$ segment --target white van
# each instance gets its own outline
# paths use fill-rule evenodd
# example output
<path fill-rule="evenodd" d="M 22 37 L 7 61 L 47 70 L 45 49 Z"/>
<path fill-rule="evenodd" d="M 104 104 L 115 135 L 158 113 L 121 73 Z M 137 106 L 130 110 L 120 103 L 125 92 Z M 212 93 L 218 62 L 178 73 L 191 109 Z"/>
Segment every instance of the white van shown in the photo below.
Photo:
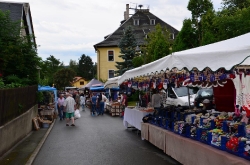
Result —
<path fill-rule="evenodd" d="M 189 107 L 188 94 L 188 88 L 186 87 L 180 87 L 178 88 L 168 88 L 167 91 L 166 105 L 172 105 L 182 107 L 188 108 Z M 194 102 L 195 94 L 194 94 L 192 89 L 189 89 L 190 99 L 190 104 L 193 108 L 194 105 Z"/>

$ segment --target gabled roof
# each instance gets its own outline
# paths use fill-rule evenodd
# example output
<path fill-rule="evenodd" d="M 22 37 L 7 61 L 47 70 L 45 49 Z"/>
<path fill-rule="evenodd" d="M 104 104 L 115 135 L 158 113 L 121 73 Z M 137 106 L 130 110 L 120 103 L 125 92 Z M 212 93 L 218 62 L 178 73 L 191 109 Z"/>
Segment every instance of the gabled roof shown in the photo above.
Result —
<path fill-rule="evenodd" d="M 82 79 L 85 81 L 82 77 L 74 77 L 72 84 L 73 83 L 74 83 Z"/>
<path fill-rule="evenodd" d="M 24 24 L 26 33 L 29 35 L 34 35 L 34 31 L 32 19 L 31 14 L 30 7 L 29 3 L 20 2 L 16 2 L 0 1 L 0 10 L 5 11 L 10 11 L 10 16 L 11 20 L 16 21 L 22 21 Z M 32 39 L 34 43 L 36 43 L 35 38 L 34 36 Z"/>
<path fill-rule="evenodd" d="M 111 34 L 104 37 L 106 38 L 101 42 L 94 45 L 95 50 L 96 49 L 99 47 L 111 47 L 118 46 L 118 45 L 126 27 L 130 25 L 131 26 L 133 27 L 135 35 L 138 45 L 141 45 L 145 42 L 144 39 L 146 37 L 147 33 L 153 30 L 158 23 L 163 27 L 164 27 L 169 30 L 171 34 L 172 32 L 175 36 L 180 32 L 170 25 L 166 23 L 159 18 L 154 15 L 147 10 L 137 10 L 135 14 L 130 17 L 129 19 L 122 23 L 120 27 L 115 31 Z M 139 20 L 139 25 L 134 25 L 134 21 L 135 19 Z M 155 20 L 155 24 L 154 25 L 150 25 L 150 20 L 153 19 Z"/>

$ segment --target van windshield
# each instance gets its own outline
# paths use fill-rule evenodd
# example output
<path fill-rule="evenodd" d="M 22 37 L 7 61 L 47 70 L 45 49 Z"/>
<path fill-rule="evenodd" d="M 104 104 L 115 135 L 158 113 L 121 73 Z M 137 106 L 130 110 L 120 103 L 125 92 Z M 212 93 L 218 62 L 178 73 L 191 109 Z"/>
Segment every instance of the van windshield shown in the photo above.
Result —
<path fill-rule="evenodd" d="M 174 90 L 178 97 L 188 96 L 188 88 L 186 87 L 180 87 L 178 88 L 174 88 Z M 192 89 L 189 89 L 189 94 L 191 95 L 195 94 L 194 93 Z"/>

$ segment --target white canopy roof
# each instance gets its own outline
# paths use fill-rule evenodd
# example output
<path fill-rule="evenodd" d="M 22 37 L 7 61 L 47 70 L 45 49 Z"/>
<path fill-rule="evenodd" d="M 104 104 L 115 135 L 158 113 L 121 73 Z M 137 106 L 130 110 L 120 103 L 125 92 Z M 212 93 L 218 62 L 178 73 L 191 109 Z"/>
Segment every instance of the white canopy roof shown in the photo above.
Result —
<path fill-rule="evenodd" d="M 249 33 L 230 39 L 211 44 L 183 51 L 177 52 L 150 63 L 134 69 L 126 71 L 119 79 L 118 82 L 120 84 L 127 79 L 132 78 L 138 76 L 147 75 L 151 73 L 159 72 L 162 70 L 166 70 L 167 68 L 171 69 L 177 67 L 179 70 L 185 67 L 190 70 L 195 67 L 199 69 L 199 70 L 203 70 L 204 68 L 208 67 L 214 71 L 222 67 L 223 67 L 227 70 L 229 70 L 234 66 L 242 63 L 242 65 L 250 65 L 250 60 L 246 58 L 250 57 L 250 33 Z"/>
<path fill-rule="evenodd" d="M 110 88 L 119 87 L 118 83 L 118 79 L 122 76 L 117 76 L 119 77 L 115 77 L 108 79 L 108 80 L 104 85 L 105 90 L 106 88 Z"/>

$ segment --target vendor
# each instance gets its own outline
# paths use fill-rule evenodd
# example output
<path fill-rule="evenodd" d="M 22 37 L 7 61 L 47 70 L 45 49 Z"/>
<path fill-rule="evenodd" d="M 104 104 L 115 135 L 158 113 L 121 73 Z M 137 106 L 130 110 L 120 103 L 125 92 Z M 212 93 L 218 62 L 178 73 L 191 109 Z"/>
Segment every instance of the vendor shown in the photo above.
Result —
<path fill-rule="evenodd" d="M 152 108 L 153 106 L 156 111 L 156 114 L 160 115 L 160 110 L 162 98 L 162 95 L 160 95 L 158 90 L 155 90 L 155 92 L 152 96 L 152 101 L 151 99 L 152 106 Z"/>

